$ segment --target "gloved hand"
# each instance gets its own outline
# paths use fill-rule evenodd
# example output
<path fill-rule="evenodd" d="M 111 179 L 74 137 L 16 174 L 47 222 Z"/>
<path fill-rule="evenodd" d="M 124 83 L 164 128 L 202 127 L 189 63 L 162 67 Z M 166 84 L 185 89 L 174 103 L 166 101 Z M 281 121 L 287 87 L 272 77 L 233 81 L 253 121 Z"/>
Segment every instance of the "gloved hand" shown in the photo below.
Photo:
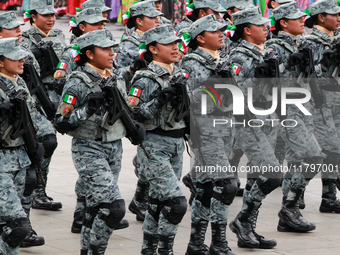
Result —
<path fill-rule="evenodd" d="M 92 116 L 105 102 L 105 93 L 101 91 L 90 94 L 90 95 L 88 99 L 88 105 L 86 109 L 86 114 L 87 112 L 88 116 Z"/>
<path fill-rule="evenodd" d="M 172 87 L 167 87 L 169 88 L 165 88 L 162 90 L 160 92 L 156 99 L 156 101 L 155 103 L 157 108 L 160 108 L 170 101 L 173 100 L 176 95 L 176 89 Z"/>
<path fill-rule="evenodd" d="M 58 95 L 62 95 L 62 93 L 64 86 L 66 82 L 66 78 L 62 78 L 60 79 L 56 79 L 54 80 L 53 89 Z"/>
<path fill-rule="evenodd" d="M 135 74 L 136 71 L 146 67 L 146 65 L 145 61 L 139 58 L 136 58 L 132 64 L 130 66 L 130 72 L 133 74 Z"/>
<path fill-rule="evenodd" d="M 9 114 L 10 116 L 11 109 L 13 106 L 13 104 L 8 102 L 4 102 L 0 104 L 0 120 L 2 121 L 8 118 Z"/>
<path fill-rule="evenodd" d="M 43 159 L 45 152 L 45 151 L 44 147 L 42 143 L 38 143 L 37 141 L 36 146 L 36 151 L 34 157 L 35 155 L 36 160 L 41 161 Z"/>
<path fill-rule="evenodd" d="M 290 68 L 299 64 L 302 64 L 303 62 L 303 54 L 301 53 L 292 53 L 289 57 L 287 61 L 284 65 L 286 69 L 290 69 Z"/>
<path fill-rule="evenodd" d="M 255 68 L 255 72 L 254 77 L 257 78 L 269 78 L 270 76 L 270 71 L 269 73 L 270 67 L 268 63 L 262 63 L 260 64 Z"/>
<path fill-rule="evenodd" d="M 145 138 L 146 132 L 145 128 L 143 124 L 138 122 L 135 122 L 136 128 L 137 126 L 137 131 L 134 137 L 131 137 L 131 142 L 133 145 L 137 145 L 143 142 Z"/>
<path fill-rule="evenodd" d="M 43 137 L 43 141 L 42 144 L 44 148 L 45 151 L 44 158 L 48 158 L 52 156 L 54 151 L 57 147 L 57 138 L 55 134 L 48 134 Z"/>
<path fill-rule="evenodd" d="M 328 68 L 331 66 L 334 59 L 334 54 L 336 53 L 332 50 L 328 49 L 323 52 L 323 57 L 321 61 L 321 63 L 323 67 Z"/>

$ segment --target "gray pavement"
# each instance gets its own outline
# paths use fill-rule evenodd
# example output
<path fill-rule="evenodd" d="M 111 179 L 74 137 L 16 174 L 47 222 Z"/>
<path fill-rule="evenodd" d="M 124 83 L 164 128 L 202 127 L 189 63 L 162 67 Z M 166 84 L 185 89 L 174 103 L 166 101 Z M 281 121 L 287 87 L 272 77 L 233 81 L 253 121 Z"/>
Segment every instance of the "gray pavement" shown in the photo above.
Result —
<path fill-rule="evenodd" d="M 281 233 L 276 231 L 278 219 L 277 213 L 279 212 L 282 197 L 280 188 L 276 190 L 265 199 L 261 208 L 258 221 L 257 232 L 268 238 L 275 238 L 279 245 L 273 250 L 243 249 L 238 248 L 236 236 L 228 228 L 227 238 L 234 253 L 238 255 L 245 254 L 317 255 L 323 254 L 332 255 L 340 255 L 340 215 L 334 214 L 323 214 L 318 211 L 321 199 L 321 182 L 319 176 L 309 184 L 305 196 L 307 207 L 302 211 L 305 218 L 310 221 L 316 223 L 316 230 L 310 233 L 299 234 L 295 233 Z M 63 207 L 60 211 L 49 211 L 32 209 L 31 218 L 32 224 L 37 233 L 45 237 L 46 244 L 43 246 L 20 249 L 20 255 L 38 254 L 43 255 L 69 255 L 80 254 L 80 235 L 70 233 L 76 199 L 74 190 L 75 182 L 78 176 L 73 164 L 70 151 L 71 145 L 71 137 L 58 135 L 58 147 L 52 160 L 47 188 L 47 193 L 57 201 L 62 201 Z M 113 255 L 136 255 L 140 254 L 142 239 L 142 223 L 136 221 L 133 214 L 127 211 L 125 217 L 130 223 L 130 228 L 116 231 L 112 234 L 106 254 Z M 136 153 L 136 149 L 127 139 L 123 139 L 124 151 L 119 186 L 127 207 L 133 196 L 137 180 L 132 163 L 132 159 Z M 190 207 L 187 212 L 179 228 L 175 241 L 175 255 L 184 255 L 190 234 Z M 229 220 L 234 219 L 241 207 L 242 201 L 241 197 L 236 197 L 231 206 Z M 68 41 L 70 36 L 67 18 L 57 19 L 56 27 L 63 30 Z M 112 32 L 118 42 L 123 32 L 123 27 L 108 23 L 108 27 Z M 190 166 L 190 157 L 185 153 L 183 174 L 188 173 Z M 209 227 L 206 237 L 206 244 L 210 246 L 211 232 Z M 182 185 L 185 194 L 189 199 L 189 190 Z M 245 183 L 245 178 L 241 178 L 242 187 Z M 24 30 L 28 29 L 29 25 L 25 24 Z M 243 157 L 242 164 L 247 163 Z"/>

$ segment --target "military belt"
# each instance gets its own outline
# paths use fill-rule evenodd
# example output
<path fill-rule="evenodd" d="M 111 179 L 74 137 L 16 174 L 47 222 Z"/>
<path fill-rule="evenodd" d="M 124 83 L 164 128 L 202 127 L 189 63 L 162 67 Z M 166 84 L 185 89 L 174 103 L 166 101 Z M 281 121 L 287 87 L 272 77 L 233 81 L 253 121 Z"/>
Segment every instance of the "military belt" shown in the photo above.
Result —
<path fill-rule="evenodd" d="M 179 138 L 184 136 L 185 132 L 185 128 L 181 129 L 172 130 L 166 131 L 160 128 L 156 128 L 156 129 L 148 131 L 147 132 L 159 135 L 164 136 L 175 138 Z"/>
<path fill-rule="evenodd" d="M 270 101 L 265 102 L 261 102 L 255 101 L 254 103 L 253 101 L 253 106 L 258 108 L 267 109 L 271 108 L 272 104 L 272 102 Z"/>
<path fill-rule="evenodd" d="M 340 86 L 338 85 L 323 85 L 325 86 L 320 86 L 320 90 L 321 89 L 325 91 L 327 91 L 340 92 Z"/>

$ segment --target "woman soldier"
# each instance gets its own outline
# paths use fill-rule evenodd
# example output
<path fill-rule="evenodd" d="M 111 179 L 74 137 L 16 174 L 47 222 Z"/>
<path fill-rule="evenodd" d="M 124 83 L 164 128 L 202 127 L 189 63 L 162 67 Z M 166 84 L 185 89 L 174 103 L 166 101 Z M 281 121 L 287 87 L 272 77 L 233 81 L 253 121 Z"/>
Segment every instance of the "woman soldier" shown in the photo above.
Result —
<path fill-rule="evenodd" d="M 333 74 L 336 70 L 338 56 L 334 55 L 333 47 L 336 48 L 335 42 L 338 36 L 338 28 L 340 24 L 340 18 L 339 16 L 340 8 L 335 0 L 320 0 L 310 6 L 311 17 L 305 21 L 306 26 L 314 29 L 310 35 L 305 37 L 306 41 L 311 44 L 314 60 L 316 74 L 318 78 L 318 83 L 326 102 L 322 108 L 323 116 L 320 114 L 320 110 L 314 109 L 313 115 L 314 123 L 314 133 L 323 153 L 328 157 L 324 159 L 324 163 L 328 168 L 328 172 L 322 171 L 321 175 L 323 187 L 322 194 L 322 201 L 319 210 L 322 212 L 333 212 L 340 213 L 340 202 L 336 196 L 337 191 L 336 186 L 337 172 L 335 172 L 340 160 L 340 141 L 338 133 L 340 129 L 338 105 L 340 104 L 340 93 L 338 88 L 339 84 L 333 77 L 339 77 Z"/>
<path fill-rule="evenodd" d="M 52 47 L 59 59 L 65 45 L 65 37 L 61 30 L 53 28 L 56 19 L 55 14 L 57 13 L 53 7 L 53 1 L 47 0 L 32 0 L 30 3 L 30 11 L 25 13 L 25 17 L 24 21 L 30 21 L 32 26 L 29 30 L 22 32 L 23 41 L 23 45 L 32 51 L 32 52 L 37 54 L 36 57 L 40 65 L 41 70 L 45 67 L 50 65 L 50 63 L 42 63 L 42 54 L 39 50 L 38 43 L 41 41 L 52 41 L 53 43 Z M 39 183 L 33 194 L 32 207 L 37 209 L 56 210 L 62 208 L 62 204 L 53 200 L 52 198 L 46 195 L 46 189 L 42 187 L 42 183 Z M 54 81 L 53 74 L 51 74 L 42 79 L 42 80 L 47 89 L 51 101 L 55 103 L 59 103 L 59 95 L 54 90 Z M 47 182 L 48 166 L 44 167 L 47 170 L 43 171 L 45 182 Z"/>
<path fill-rule="evenodd" d="M 192 203 L 191 224 L 191 235 L 186 254 L 189 255 L 218 255 L 233 255 L 226 239 L 226 232 L 227 220 L 230 204 L 232 203 L 238 188 L 234 174 L 231 172 L 216 173 L 212 174 L 208 173 L 192 172 L 191 175 L 196 183 L 197 194 Z M 189 35 L 191 39 L 189 46 L 193 52 L 183 57 L 181 67 L 188 76 L 188 80 L 189 94 L 192 108 L 198 108 L 200 113 L 200 107 L 194 107 L 199 102 L 202 87 L 201 82 L 215 75 L 216 75 L 216 66 L 221 65 L 226 62 L 226 58 L 221 57 L 218 51 L 223 44 L 223 33 L 228 26 L 217 21 L 215 15 L 209 15 L 199 19 L 192 24 L 189 29 Z M 212 107 L 208 115 L 195 115 L 196 121 L 202 130 L 201 134 L 202 144 L 201 148 L 193 148 L 195 155 L 195 165 L 202 166 L 214 166 L 216 165 L 225 166 L 230 169 L 228 158 L 230 154 L 234 137 L 234 129 L 229 126 L 223 126 L 223 128 L 214 128 L 213 131 L 208 123 L 212 123 L 215 118 L 223 119 L 230 124 L 232 117 L 232 113 L 230 108 L 223 109 L 220 107 Z M 205 236 L 209 221 L 211 222 L 212 234 L 212 241 L 210 249 L 204 244 Z M 223 103 L 228 100 L 222 97 Z M 204 156 L 203 160 L 197 155 Z M 201 150 L 200 154 L 195 152 Z"/>
<path fill-rule="evenodd" d="M 13 105 L 15 101 L 10 100 L 10 95 L 14 96 L 19 93 L 26 97 L 26 102 L 28 111 L 33 123 L 34 131 L 39 138 L 45 135 L 45 129 L 40 127 L 45 127 L 48 120 L 41 115 L 36 108 L 36 102 L 30 95 L 27 87 L 24 81 L 18 75 L 23 73 L 25 57 L 30 54 L 20 48 L 20 43 L 18 38 L 7 38 L 5 39 L 0 39 L 0 118 L 0 133 L 1 137 L 5 137 L 0 143 L 0 176 L 1 183 L 0 186 L 0 229 L 2 233 L 0 239 L 0 254 L 19 254 L 19 246 L 23 240 L 29 241 L 29 235 L 32 231 L 28 217 L 21 203 L 23 196 L 27 196 L 32 193 L 36 183 L 35 167 L 31 161 L 34 158 L 29 158 L 25 148 L 27 140 L 20 136 L 12 140 L 9 133 L 6 135 L 7 130 L 13 123 L 14 119 L 20 116 L 13 116 L 13 112 L 21 106 Z M 36 146 L 36 153 L 31 156 L 40 161 L 44 155 L 44 148 L 42 144 L 38 143 L 29 146 Z M 35 241 L 44 243 L 43 238 L 35 236 Z"/>
<path fill-rule="evenodd" d="M 106 123 L 104 127 L 106 131 L 97 124 L 102 122 L 105 111 L 105 96 L 99 85 L 103 79 L 117 75 L 108 70 L 112 70 L 114 53 L 111 48 L 116 42 L 110 40 L 109 33 L 103 29 L 84 34 L 78 38 L 80 57 L 77 64 L 82 67 L 80 71 L 73 72 L 64 87 L 57 115 L 57 130 L 62 133 L 66 133 L 73 137 L 72 144 L 72 155 L 75 166 L 86 190 L 86 212 L 81 233 L 81 254 L 104 254 L 109 239 L 113 231 L 125 215 L 125 203 L 121 196 L 117 183 L 119 173 L 121 168 L 122 148 L 121 138 L 125 136 L 126 130 L 119 118 L 111 127 Z M 122 85 L 119 89 L 122 95 L 126 97 L 125 89 Z"/>
<path fill-rule="evenodd" d="M 280 213 L 280 220 L 278 226 L 278 231 L 309 231 L 315 229 L 315 225 L 304 220 L 299 212 L 299 208 L 296 204 L 299 200 L 301 193 L 307 183 L 305 177 L 299 173 L 294 174 L 294 169 L 298 169 L 303 162 L 311 164 L 320 163 L 323 159 L 323 155 L 314 139 L 312 134 L 313 128 L 313 120 L 312 116 L 306 116 L 294 105 L 289 104 L 287 107 L 287 113 L 285 118 L 293 121 L 297 123 L 294 127 L 280 128 L 279 134 L 282 138 L 286 146 L 285 152 L 290 172 L 286 174 L 282 186 L 283 196 L 282 209 Z M 304 33 L 304 18 L 306 14 L 300 11 L 298 5 L 294 2 L 277 7 L 273 11 L 273 15 L 275 23 L 275 30 L 272 31 L 276 38 L 268 41 L 265 44 L 267 48 L 277 53 L 279 57 L 280 79 L 280 87 L 301 87 L 296 82 L 300 73 L 300 65 L 303 60 L 303 54 L 298 52 L 298 44 L 299 36 Z M 297 98 L 301 98 L 301 94 L 295 93 L 289 93 L 287 97 L 292 99 Z M 303 105 L 312 112 L 314 110 L 310 102 Z M 289 224 L 287 225 L 286 217 L 289 217 Z"/>
<path fill-rule="evenodd" d="M 244 119 L 246 126 L 236 126 L 236 140 L 247 157 L 250 165 L 250 169 L 258 168 L 259 171 L 249 171 L 247 174 L 247 183 L 244 191 L 242 208 L 236 218 L 229 225 L 232 231 L 236 234 L 239 241 L 238 246 L 244 246 L 254 248 L 273 248 L 277 244 L 275 240 L 269 240 L 260 235 L 255 232 L 255 228 L 258 214 L 263 199 L 276 188 L 280 185 L 281 179 L 281 173 L 275 173 L 259 174 L 263 166 L 268 168 L 279 169 L 279 163 L 275 157 L 273 150 L 276 140 L 278 126 L 274 123 L 268 123 L 267 119 L 277 119 L 277 115 L 274 113 L 270 115 L 255 115 Z M 266 90 L 266 83 L 262 80 L 260 80 L 262 67 L 266 52 L 263 44 L 266 40 L 267 32 L 266 24 L 268 19 L 263 18 L 260 8 L 254 7 L 232 14 L 233 21 L 236 28 L 234 35 L 231 38 L 232 41 L 242 40 L 238 47 L 232 50 L 229 59 L 238 81 L 238 86 L 242 90 L 244 95 L 247 96 L 249 87 L 253 89 L 253 105 L 258 109 L 268 109 L 272 104 L 271 97 Z M 258 126 L 258 122 L 263 124 Z M 246 103 L 246 109 L 249 107 Z"/>
<path fill-rule="evenodd" d="M 150 185 L 149 192 L 149 207 L 146 213 L 143 228 L 144 237 L 141 254 L 146 255 L 158 254 L 163 255 L 172 255 L 174 239 L 179 225 L 187 209 L 187 202 L 179 183 L 181 175 L 183 162 L 185 124 L 183 120 L 176 122 L 172 118 L 167 126 L 166 123 L 173 109 L 170 101 L 175 99 L 176 90 L 171 86 L 169 80 L 183 76 L 182 72 L 174 65 L 178 56 L 178 48 L 177 43 L 182 40 L 175 36 L 171 25 L 163 25 L 144 32 L 143 36 L 146 46 L 145 60 L 150 63 L 147 70 L 137 71 L 132 81 L 132 87 L 129 96 L 129 106 L 134 108 L 136 120 L 143 122 L 147 131 L 144 145 L 151 155 L 151 159 L 147 158 L 140 147 L 137 148 L 137 154 L 141 164 L 141 168 Z"/>

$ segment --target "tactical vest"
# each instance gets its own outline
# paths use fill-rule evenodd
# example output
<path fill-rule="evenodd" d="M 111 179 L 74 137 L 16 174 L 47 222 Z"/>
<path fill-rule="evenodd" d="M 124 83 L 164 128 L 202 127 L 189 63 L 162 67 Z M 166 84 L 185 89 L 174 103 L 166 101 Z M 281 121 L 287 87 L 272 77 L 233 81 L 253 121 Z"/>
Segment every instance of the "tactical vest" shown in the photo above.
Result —
<path fill-rule="evenodd" d="M 126 135 L 126 131 L 124 126 L 121 120 L 119 118 L 112 127 L 106 123 L 104 128 L 109 131 L 104 131 L 100 126 L 102 122 L 105 112 L 105 110 L 101 108 L 100 111 L 100 115 L 97 115 L 98 111 L 90 117 L 83 121 L 82 120 L 82 125 L 73 131 L 69 131 L 67 134 L 73 137 L 78 138 L 82 138 L 94 140 L 99 140 L 103 142 L 112 142 L 118 140 L 122 138 Z M 98 83 L 103 79 L 95 77 L 87 72 L 81 71 L 73 71 L 69 78 L 77 78 L 84 82 L 84 83 L 89 89 L 89 93 L 85 96 L 83 100 L 86 100 L 91 93 L 102 91 Z M 80 104 L 85 104 L 85 101 Z"/>
<path fill-rule="evenodd" d="M 169 122 L 173 125 L 173 129 L 164 123 L 169 119 L 169 116 L 173 109 L 172 108 L 169 102 L 167 105 L 163 106 L 159 112 L 155 114 L 154 118 L 150 120 L 145 120 L 143 123 L 147 131 L 148 130 L 153 130 L 157 128 L 160 128 L 165 131 L 181 129 L 187 127 L 182 119 L 180 122 L 174 122 L 174 118 Z M 131 82 L 132 85 L 136 81 L 142 78 L 147 78 L 158 84 L 160 91 L 165 88 L 170 87 L 170 78 L 162 78 L 163 73 L 157 73 L 152 71 L 148 69 L 144 69 L 146 70 L 137 71 Z M 181 72 L 179 71 L 173 74 L 173 76 Z M 140 89 L 144 90 L 144 87 Z"/>

